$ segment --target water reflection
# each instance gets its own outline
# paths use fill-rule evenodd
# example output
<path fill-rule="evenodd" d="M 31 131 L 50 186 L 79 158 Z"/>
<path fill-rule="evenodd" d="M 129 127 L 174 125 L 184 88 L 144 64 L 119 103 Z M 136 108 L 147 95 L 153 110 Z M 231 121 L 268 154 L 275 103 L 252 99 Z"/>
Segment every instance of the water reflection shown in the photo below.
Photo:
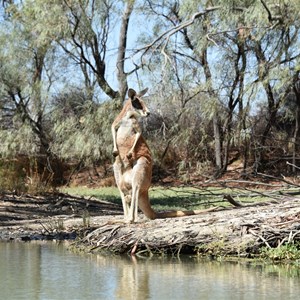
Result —
<path fill-rule="evenodd" d="M 298 299 L 300 291 L 299 277 L 300 279 L 299 269 L 291 266 L 255 265 L 243 262 L 229 262 L 223 263 L 212 261 L 182 258 L 181 260 L 169 258 L 150 259 L 93 255 L 76 255 L 68 251 L 62 244 L 48 243 L 0 243 L 0 299 L 15 299 L 252 299 Z"/>
<path fill-rule="evenodd" d="M 166 259 L 143 261 L 124 261 L 123 259 L 119 284 L 115 296 L 116 299 L 252 299 L 299 299 L 300 286 L 299 285 L 299 278 L 300 276 L 298 267 L 269 265 L 269 266 L 255 265 L 243 262 L 222 262 L 194 259 Z"/>

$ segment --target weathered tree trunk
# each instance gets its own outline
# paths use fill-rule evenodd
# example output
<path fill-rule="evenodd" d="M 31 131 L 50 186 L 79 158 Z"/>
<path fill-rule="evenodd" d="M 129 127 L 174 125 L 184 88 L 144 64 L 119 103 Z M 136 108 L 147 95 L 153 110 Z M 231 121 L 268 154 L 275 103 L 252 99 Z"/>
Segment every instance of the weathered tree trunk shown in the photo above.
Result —
<path fill-rule="evenodd" d="M 297 104 L 296 108 L 295 119 L 295 126 L 294 133 L 292 141 L 293 145 L 292 143 L 293 150 L 292 157 L 292 165 L 293 163 L 292 169 L 292 173 L 295 174 L 296 172 L 296 162 L 297 144 L 297 138 L 299 130 L 299 107 Z"/>
<path fill-rule="evenodd" d="M 213 118 L 214 140 L 215 138 L 215 157 L 216 171 L 217 175 L 222 169 L 222 142 L 220 129 L 218 117 L 217 113 L 216 112 Z"/>
<path fill-rule="evenodd" d="M 135 1 L 128 1 L 126 5 L 126 7 L 122 17 L 121 27 L 119 37 L 119 43 L 117 61 L 117 76 L 119 87 L 120 100 L 124 100 L 126 95 L 127 89 L 128 91 L 127 75 L 125 72 L 125 57 L 127 45 L 127 36 L 129 23 L 131 14 L 133 10 L 134 2 Z"/>
<path fill-rule="evenodd" d="M 223 163 L 222 165 L 222 137 L 221 130 L 219 122 L 218 109 L 217 105 L 216 107 L 211 108 L 215 110 L 215 111 L 212 122 L 213 120 L 214 137 L 215 141 L 214 145 L 215 149 L 215 153 L 216 175 L 220 175 L 220 171 L 222 170 Z M 203 66 L 205 77 L 209 95 L 212 99 L 217 99 L 217 96 L 212 87 L 212 77 L 209 64 L 208 62 L 207 55 L 208 43 L 206 42 L 201 51 L 200 57 L 202 66 Z M 204 25 L 204 29 L 207 30 L 207 25 Z"/>
<path fill-rule="evenodd" d="M 300 84 L 298 80 L 299 72 L 299 70 L 295 76 L 295 81 L 293 87 L 293 92 L 295 96 L 296 107 L 295 114 L 295 126 L 293 138 L 293 144 L 292 165 L 293 163 L 292 170 L 293 174 L 297 173 L 296 172 L 296 161 L 298 146 L 297 148 L 299 131 L 300 111 L 300 88 L 299 90 Z"/>

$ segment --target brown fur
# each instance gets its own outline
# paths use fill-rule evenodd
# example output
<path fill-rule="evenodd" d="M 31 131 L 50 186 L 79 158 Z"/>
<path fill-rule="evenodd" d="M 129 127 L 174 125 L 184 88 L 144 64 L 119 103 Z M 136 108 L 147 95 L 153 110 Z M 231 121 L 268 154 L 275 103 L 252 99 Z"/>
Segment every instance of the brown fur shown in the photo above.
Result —
<path fill-rule="evenodd" d="M 114 154 L 116 158 L 113 166 L 116 182 L 121 195 L 125 220 L 131 222 L 136 222 L 138 214 L 138 206 L 148 219 L 179 217 L 198 214 L 214 210 L 217 208 L 203 210 L 183 211 L 155 212 L 152 208 L 150 204 L 148 193 L 151 184 L 152 172 L 152 158 L 150 150 L 146 142 L 141 134 L 141 130 L 137 119 L 139 115 L 146 116 L 150 113 L 147 108 L 135 91 L 129 89 L 129 98 L 120 113 L 116 118 L 112 125 L 112 130 L 114 141 Z M 140 106 L 142 109 L 138 110 L 132 105 L 132 101 L 137 99 L 135 97 L 140 101 Z"/>

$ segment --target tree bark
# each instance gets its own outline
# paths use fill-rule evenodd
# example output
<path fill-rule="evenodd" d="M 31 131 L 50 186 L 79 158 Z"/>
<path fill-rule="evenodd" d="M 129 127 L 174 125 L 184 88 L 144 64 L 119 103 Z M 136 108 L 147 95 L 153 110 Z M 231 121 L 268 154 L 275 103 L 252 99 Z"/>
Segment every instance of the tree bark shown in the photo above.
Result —
<path fill-rule="evenodd" d="M 117 76 L 119 88 L 120 99 L 123 100 L 125 99 L 126 93 L 128 89 L 127 76 L 126 72 L 125 71 L 125 57 L 127 45 L 127 36 L 129 23 L 131 14 L 133 10 L 134 2 L 135 1 L 128 1 L 125 10 L 123 14 L 122 19 L 119 37 L 119 43 L 117 61 Z"/>
<path fill-rule="evenodd" d="M 214 143 L 215 149 L 215 156 L 216 172 L 217 176 L 218 176 L 223 167 L 222 158 L 222 137 L 221 130 L 219 122 L 218 109 L 218 107 L 212 107 L 215 111 L 213 118 L 213 125 L 215 144 Z M 212 77 L 209 65 L 207 58 L 207 42 L 206 45 L 202 48 L 200 57 L 202 66 L 203 66 L 204 70 L 205 78 L 208 89 L 209 97 L 214 98 L 212 99 L 217 99 L 217 96 L 213 90 L 211 82 L 212 81 Z"/>

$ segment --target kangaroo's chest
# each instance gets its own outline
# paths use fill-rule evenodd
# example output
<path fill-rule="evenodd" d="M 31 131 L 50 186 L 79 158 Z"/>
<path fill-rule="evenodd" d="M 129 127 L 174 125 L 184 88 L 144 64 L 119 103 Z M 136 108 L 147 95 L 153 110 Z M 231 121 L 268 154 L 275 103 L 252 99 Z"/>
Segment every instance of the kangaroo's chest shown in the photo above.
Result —
<path fill-rule="evenodd" d="M 119 145 L 121 144 L 132 145 L 135 139 L 135 135 L 137 131 L 136 128 L 139 125 L 134 120 L 130 119 L 125 119 L 121 122 L 120 126 L 117 131 L 117 144 Z"/>
<path fill-rule="evenodd" d="M 135 133 L 135 131 L 130 121 L 122 121 L 119 128 L 118 127 L 117 133 L 117 137 L 120 138 L 127 138 L 133 136 Z"/>

